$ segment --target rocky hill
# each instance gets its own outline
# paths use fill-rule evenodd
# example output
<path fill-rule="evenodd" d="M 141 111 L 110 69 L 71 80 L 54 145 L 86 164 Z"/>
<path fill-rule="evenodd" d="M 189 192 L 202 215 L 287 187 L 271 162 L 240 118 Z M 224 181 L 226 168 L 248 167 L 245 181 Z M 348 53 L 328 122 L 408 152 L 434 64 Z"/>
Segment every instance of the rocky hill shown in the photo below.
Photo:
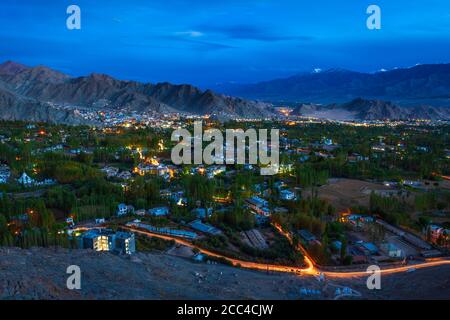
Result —
<path fill-rule="evenodd" d="M 32 110 L 51 103 L 52 105 L 95 110 L 102 110 L 115 109 L 129 111 L 166 113 L 171 112 L 178 112 L 201 115 L 209 114 L 222 118 L 232 118 L 237 117 L 250 118 L 257 117 L 261 118 L 273 116 L 271 105 L 264 103 L 235 98 L 215 93 L 209 90 L 203 91 L 191 85 L 175 85 L 168 83 L 153 84 L 118 80 L 107 75 L 94 73 L 87 76 L 74 78 L 44 66 L 29 67 L 9 61 L 0 65 L 0 89 L 7 90 L 9 95 L 16 95 L 28 104 Z M 7 99 L 0 106 L 2 118 L 14 118 L 19 115 L 24 119 L 38 121 L 34 113 L 27 115 L 18 110 L 18 104 Z M 49 118 L 59 119 L 61 116 L 56 115 Z"/>
<path fill-rule="evenodd" d="M 270 273 L 247 270 L 216 264 L 196 263 L 189 259 L 171 256 L 163 253 L 138 253 L 130 257 L 84 250 L 70 250 L 58 248 L 35 248 L 24 250 L 16 248 L 0 248 L 0 300 L 49 299 L 117 300 L 132 299 L 211 299 L 258 300 L 273 299 L 277 300 L 292 299 L 334 299 L 336 288 L 350 287 L 361 294 L 353 299 L 449 299 L 450 292 L 449 266 L 418 270 L 412 273 L 404 273 L 382 276 L 382 290 L 367 290 L 366 277 L 328 279 L 324 282 L 319 282 L 314 276 L 301 276 L 290 274 Z M 78 265 L 81 270 L 81 290 L 67 290 L 66 281 L 69 276 L 66 271 L 69 265 Z M 319 291 L 319 295 L 305 296 L 300 293 L 302 288 Z M 411 286 L 420 287 L 420 290 L 411 290 Z"/>
<path fill-rule="evenodd" d="M 294 299 L 299 297 L 299 287 L 301 283 L 316 284 L 314 279 L 303 281 L 294 275 L 276 274 L 267 275 L 266 273 L 243 270 L 222 265 L 208 265 L 204 263 L 196 263 L 190 260 L 159 253 L 138 253 L 130 257 L 84 250 L 49 249 L 35 248 L 28 250 L 13 248 L 0 248 L 0 300 L 11 299 L 122 299 L 259 299 Z M 71 265 L 78 265 L 81 270 L 81 290 L 68 290 L 66 284 L 68 276 L 66 269 Z"/>
<path fill-rule="evenodd" d="M 144 112 L 160 114 L 174 112 L 199 115 L 211 115 L 223 120 L 238 118 L 268 118 L 276 116 L 272 104 L 218 94 L 210 90 L 203 90 L 187 84 L 177 85 L 166 83 L 155 84 L 118 80 L 108 75 L 95 73 L 81 77 L 72 77 L 44 66 L 29 67 L 10 61 L 0 64 L 0 119 L 40 121 L 73 124 L 87 123 L 76 111 L 80 108 L 96 111 L 119 110 L 129 112 Z M 335 119 L 372 120 L 377 119 L 450 119 L 450 78 L 450 63 L 439 65 L 426 65 L 371 74 L 360 73 L 337 69 L 320 72 L 300 74 L 290 78 L 270 81 L 253 85 L 228 87 L 231 93 L 247 97 L 288 100 L 293 101 L 297 99 L 308 102 L 297 107 L 293 114 Z"/>
<path fill-rule="evenodd" d="M 4 89 L 0 88 L 0 119 L 5 120 L 26 120 L 30 121 L 67 124 L 89 124 L 89 122 L 80 117 L 75 110 L 66 110 L 58 108 L 50 104 L 29 98 L 24 98 Z"/>
<path fill-rule="evenodd" d="M 450 106 L 450 64 L 431 64 L 427 65 L 418 65 L 413 67 L 373 73 L 363 73 L 340 69 L 332 69 L 325 71 L 298 74 L 291 77 L 252 84 L 218 86 L 216 89 L 222 92 L 247 98 L 253 98 L 271 101 L 303 101 L 313 103 L 342 103 L 360 97 L 373 100 L 389 100 L 398 104 L 415 106 L 417 105 Z"/>
<path fill-rule="evenodd" d="M 450 108 L 444 107 L 423 106 L 411 107 L 400 106 L 389 101 L 375 100 L 369 100 L 358 98 L 347 103 L 326 105 L 310 104 L 300 104 L 293 111 L 292 115 L 305 116 L 337 120 L 383 120 L 387 119 L 392 120 L 423 119 L 433 120 L 444 119 L 450 119 Z"/>

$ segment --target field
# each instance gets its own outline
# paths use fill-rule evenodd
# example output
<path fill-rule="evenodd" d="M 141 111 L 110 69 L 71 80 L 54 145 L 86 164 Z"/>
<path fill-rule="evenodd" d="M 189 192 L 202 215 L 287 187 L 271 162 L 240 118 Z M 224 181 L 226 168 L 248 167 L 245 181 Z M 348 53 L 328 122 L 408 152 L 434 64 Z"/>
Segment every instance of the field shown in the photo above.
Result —
<path fill-rule="evenodd" d="M 369 206 L 369 202 L 371 191 L 393 190 L 392 189 L 381 184 L 351 179 L 329 179 L 328 184 L 321 186 L 318 191 L 319 198 L 327 201 L 333 205 L 338 212 L 346 211 L 348 208 L 358 206 Z M 310 194 L 310 191 L 305 191 L 302 195 L 307 198 Z"/>

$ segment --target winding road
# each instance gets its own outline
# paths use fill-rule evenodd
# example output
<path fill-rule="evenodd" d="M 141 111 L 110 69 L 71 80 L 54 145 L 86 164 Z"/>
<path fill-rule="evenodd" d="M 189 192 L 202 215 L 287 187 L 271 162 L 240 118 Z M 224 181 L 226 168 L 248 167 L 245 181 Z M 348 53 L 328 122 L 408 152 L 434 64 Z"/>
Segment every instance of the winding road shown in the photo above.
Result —
<path fill-rule="evenodd" d="M 218 258 L 223 258 L 229 261 L 235 266 L 239 266 L 245 268 L 257 270 L 282 272 L 291 273 L 295 273 L 303 275 L 317 275 L 322 274 L 327 277 L 334 278 L 368 277 L 369 273 L 365 271 L 331 271 L 321 270 L 307 252 L 301 245 L 298 245 L 297 249 L 303 254 L 306 266 L 302 268 L 298 267 L 268 264 L 247 261 L 231 258 L 199 247 L 186 240 L 171 236 L 154 233 L 127 226 L 123 226 L 122 228 L 144 236 L 160 238 L 166 240 L 172 240 L 179 244 L 196 249 L 200 252 L 204 254 Z M 422 263 L 383 269 L 379 270 L 383 274 L 390 274 L 406 272 L 412 269 L 420 269 L 446 265 L 450 265 L 450 261 L 446 258 L 435 258 Z M 292 236 L 277 225 L 273 226 L 292 243 Z"/>

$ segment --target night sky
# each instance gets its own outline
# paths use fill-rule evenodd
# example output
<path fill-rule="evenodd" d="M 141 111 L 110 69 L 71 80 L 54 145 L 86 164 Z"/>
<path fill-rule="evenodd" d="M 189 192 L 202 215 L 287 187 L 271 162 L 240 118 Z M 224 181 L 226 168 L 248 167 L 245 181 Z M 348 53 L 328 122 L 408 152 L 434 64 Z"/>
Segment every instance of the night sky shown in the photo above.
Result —
<path fill-rule="evenodd" d="M 43 64 L 75 76 L 88 74 L 92 72 L 106 73 L 121 79 L 151 82 L 169 81 L 175 83 L 190 83 L 204 87 L 224 82 L 253 82 L 287 76 L 315 69 L 341 68 L 369 72 L 424 63 L 450 62 L 450 1 L 446 0 L 317 0 L 313 1 L 253 0 L 147 0 L 143 1 L 125 0 L 96 1 L 92 0 L 14 0 L 0 2 L 0 61 L 11 60 L 30 65 Z M 380 5 L 382 12 L 382 30 L 368 30 L 366 26 L 366 9 L 371 4 Z M 66 9 L 71 3 L 81 7 L 82 29 L 69 31 L 66 27 Z"/>

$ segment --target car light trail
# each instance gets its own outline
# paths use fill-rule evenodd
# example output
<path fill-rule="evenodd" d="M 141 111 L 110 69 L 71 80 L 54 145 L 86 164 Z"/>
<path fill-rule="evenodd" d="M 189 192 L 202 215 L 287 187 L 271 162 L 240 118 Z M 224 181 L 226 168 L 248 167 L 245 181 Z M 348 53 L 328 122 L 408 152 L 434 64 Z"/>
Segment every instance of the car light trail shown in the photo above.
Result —
<path fill-rule="evenodd" d="M 164 235 L 129 227 L 124 226 L 121 228 L 146 236 L 155 237 L 170 241 L 174 241 L 179 244 L 199 250 L 202 253 L 213 257 L 226 259 L 234 265 L 232 266 L 239 266 L 243 268 L 267 271 L 272 271 L 310 275 L 317 275 L 322 274 L 328 277 L 337 278 L 367 277 L 370 274 L 365 271 L 326 271 L 316 267 L 316 264 L 304 248 L 300 244 L 296 247 L 304 256 L 306 267 L 304 268 L 292 266 L 288 266 L 268 264 L 261 263 L 242 260 L 228 257 L 197 246 L 186 240 L 170 236 Z M 405 272 L 411 269 L 420 269 L 444 265 L 450 265 L 450 260 L 442 258 L 435 259 L 422 263 L 392 268 L 384 269 L 380 271 L 383 274 L 389 274 Z M 292 243 L 292 236 L 286 232 L 278 225 L 272 225 Z"/>

